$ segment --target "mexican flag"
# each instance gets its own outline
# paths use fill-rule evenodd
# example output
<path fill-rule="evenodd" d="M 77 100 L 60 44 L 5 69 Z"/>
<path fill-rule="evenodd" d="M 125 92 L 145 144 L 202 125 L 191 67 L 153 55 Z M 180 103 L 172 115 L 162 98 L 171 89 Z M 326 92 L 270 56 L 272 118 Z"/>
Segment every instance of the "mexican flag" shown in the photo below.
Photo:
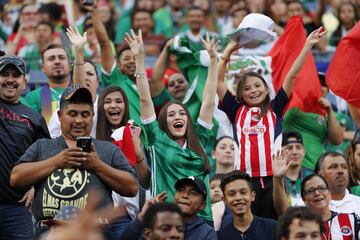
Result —
<path fill-rule="evenodd" d="M 360 66 L 359 62 L 360 58 L 360 22 L 358 22 L 346 36 L 342 39 L 337 47 L 335 53 L 327 71 L 326 76 L 326 82 L 329 87 L 336 95 L 341 97 L 347 101 L 348 103 L 357 108 L 360 108 Z"/>
<path fill-rule="evenodd" d="M 333 57 L 326 74 L 326 82 L 330 89 L 337 95 L 341 97 L 346 100 L 349 104 L 349 111 L 352 117 L 358 128 L 360 128 L 360 93 L 359 89 L 360 75 L 360 65 L 358 64 L 360 56 L 360 23 L 357 23 L 352 29 L 340 42 Z"/>

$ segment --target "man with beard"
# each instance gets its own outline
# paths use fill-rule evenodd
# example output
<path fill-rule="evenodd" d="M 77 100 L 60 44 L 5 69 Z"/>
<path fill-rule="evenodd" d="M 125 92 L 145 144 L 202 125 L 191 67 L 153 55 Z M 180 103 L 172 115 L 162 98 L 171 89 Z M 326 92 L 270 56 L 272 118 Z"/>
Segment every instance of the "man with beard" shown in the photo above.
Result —
<path fill-rule="evenodd" d="M 326 152 L 320 156 L 316 165 L 314 172 L 315 172 L 324 177 L 328 184 L 331 195 L 330 205 L 329 206 L 331 211 L 342 213 L 355 213 L 360 215 L 360 197 L 349 193 L 347 188 L 349 184 L 349 178 L 348 165 L 345 156 L 340 153 L 336 152 Z"/>
<path fill-rule="evenodd" d="M 70 62 L 69 57 L 65 48 L 62 45 L 50 44 L 44 51 L 42 55 L 42 70 L 48 78 L 47 84 L 28 93 L 24 99 L 24 104 L 35 110 L 43 115 L 47 123 L 49 123 L 50 118 L 53 112 L 59 107 L 58 105 L 61 95 L 66 87 L 69 85 L 70 77 Z M 76 62 L 75 60 L 74 64 L 83 65 L 85 62 Z"/>
<path fill-rule="evenodd" d="M 27 208 L 31 203 L 33 191 L 29 190 L 30 186 L 22 189 L 15 189 L 10 186 L 9 181 L 11 171 L 15 163 L 28 147 L 38 139 L 50 137 L 46 125 L 45 121 L 42 116 L 33 110 L 19 102 L 19 98 L 26 85 L 25 72 L 26 74 L 25 62 L 18 56 L 0 56 L 0 238 L 4 239 L 25 240 L 32 239 L 33 229 L 31 214 Z M 26 177 L 19 181 L 26 182 Z"/>
<path fill-rule="evenodd" d="M 273 198 L 274 206 L 279 216 L 285 213 L 288 207 L 300 206 L 304 206 L 304 203 L 301 198 L 301 182 L 306 176 L 312 173 L 312 170 L 302 166 L 302 162 L 305 155 L 305 150 L 301 134 L 295 131 L 283 132 L 282 151 L 283 151 L 282 155 L 275 156 L 273 160 Z"/>
<path fill-rule="evenodd" d="M 129 47 L 125 47 L 119 51 L 116 58 L 108 35 L 99 15 L 96 5 L 82 5 L 86 10 L 91 13 L 91 18 L 100 47 L 101 57 L 101 65 L 102 69 L 101 80 L 104 88 L 110 85 L 116 85 L 122 88 L 126 93 L 129 100 L 129 105 L 130 115 L 137 125 L 141 125 L 140 114 L 140 101 L 135 81 L 135 57 Z"/>

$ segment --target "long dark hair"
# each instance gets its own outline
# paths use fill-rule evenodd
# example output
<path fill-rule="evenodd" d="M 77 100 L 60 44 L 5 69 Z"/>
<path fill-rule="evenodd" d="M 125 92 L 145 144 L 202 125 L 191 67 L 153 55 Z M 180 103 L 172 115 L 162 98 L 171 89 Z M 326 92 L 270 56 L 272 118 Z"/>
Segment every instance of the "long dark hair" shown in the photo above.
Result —
<path fill-rule="evenodd" d="M 269 90 L 269 88 L 264 78 L 259 74 L 255 72 L 246 72 L 241 78 L 237 87 L 236 94 L 237 101 L 241 104 L 247 105 L 243 98 L 243 92 L 246 81 L 248 77 L 255 77 L 261 79 L 262 81 L 265 86 L 265 88 Z M 269 92 L 266 97 L 263 102 L 262 102 L 260 107 L 261 111 L 260 114 L 260 118 L 266 114 L 270 105 L 270 97 Z"/>
<path fill-rule="evenodd" d="M 203 159 L 204 163 L 204 171 L 207 173 L 211 172 L 210 171 L 210 165 L 209 161 L 199 140 L 197 135 L 195 134 L 195 130 L 194 128 L 192 119 L 185 105 L 179 102 L 169 102 L 165 105 L 164 105 L 159 114 L 158 121 L 159 119 L 159 125 L 160 129 L 164 131 L 171 139 L 175 140 L 171 134 L 170 133 L 167 122 L 167 113 L 169 106 L 173 105 L 174 104 L 180 105 L 184 110 L 186 114 L 188 120 L 187 121 L 187 126 L 186 130 L 185 137 L 187 141 L 187 147 L 199 155 Z"/>
<path fill-rule="evenodd" d="M 357 172 L 356 169 L 355 154 L 355 150 L 357 145 L 360 145 L 360 130 L 357 130 L 355 134 L 354 138 L 349 146 L 346 154 L 346 158 L 348 165 L 349 174 L 350 186 L 358 185 L 357 184 L 357 182 L 360 181 L 360 172 Z"/>
<path fill-rule="evenodd" d="M 129 104 L 127 96 L 123 89 L 117 86 L 113 85 L 104 89 L 100 96 L 99 95 L 98 106 L 98 117 L 96 131 L 96 138 L 100 140 L 112 141 L 111 135 L 112 133 L 112 127 L 108 121 L 105 115 L 104 106 L 104 104 L 106 96 L 113 92 L 119 92 L 122 94 L 124 102 L 125 108 L 125 112 L 123 116 L 123 118 L 118 127 L 124 126 L 128 121 L 130 118 L 129 108 Z"/>

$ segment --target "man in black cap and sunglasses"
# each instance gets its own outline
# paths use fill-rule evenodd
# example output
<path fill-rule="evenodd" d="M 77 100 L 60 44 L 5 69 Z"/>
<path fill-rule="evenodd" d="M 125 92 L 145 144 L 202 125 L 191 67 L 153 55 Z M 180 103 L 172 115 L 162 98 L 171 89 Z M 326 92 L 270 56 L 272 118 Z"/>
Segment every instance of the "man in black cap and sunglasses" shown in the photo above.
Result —
<path fill-rule="evenodd" d="M 44 118 L 39 114 L 33 110 L 19 102 L 19 98 L 25 88 L 27 81 L 25 77 L 26 71 L 26 66 L 24 60 L 16 56 L 6 55 L 0 57 L 0 233 L 1 239 L 32 239 L 33 230 L 31 214 L 27 208 L 32 198 L 30 196 L 32 192 L 29 187 L 20 189 L 14 189 L 9 185 L 10 173 L 16 161 L 20 158 L 30 145 L 38 139 L 50 137 Z"/>

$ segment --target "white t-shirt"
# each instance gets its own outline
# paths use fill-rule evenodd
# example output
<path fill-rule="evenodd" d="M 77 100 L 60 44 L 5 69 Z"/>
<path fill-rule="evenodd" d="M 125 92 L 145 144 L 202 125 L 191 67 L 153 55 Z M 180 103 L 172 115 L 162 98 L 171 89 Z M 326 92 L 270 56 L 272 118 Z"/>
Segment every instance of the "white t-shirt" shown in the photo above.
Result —
<path fill-rule="evenodd" d="M 344 198 L 341 200 L 330 200 L 330 202 L 329 206 L 332 211 L 340 213 L 355 213 L 358 215 L 360 215 L 360 197 L 349 193 L 350 192 L 346 189 Z"/>

